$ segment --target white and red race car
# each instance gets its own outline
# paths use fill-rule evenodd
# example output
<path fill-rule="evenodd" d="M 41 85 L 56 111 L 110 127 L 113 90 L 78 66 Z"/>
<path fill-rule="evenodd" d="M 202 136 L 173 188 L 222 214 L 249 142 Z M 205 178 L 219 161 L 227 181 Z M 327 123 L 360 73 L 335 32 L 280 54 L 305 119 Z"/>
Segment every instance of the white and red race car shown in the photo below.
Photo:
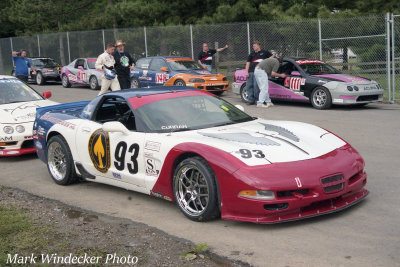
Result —
<path fill-rule="evenodd" d="M 264 120 L 252 117 L 233 105 L 207 92 L 187 87 L 161 87 L 148 89 L 132 89 L 107 93 L 89 101 L 64 104 L 38 109 L 34 125 L 35 145 L 39 158 L 46 163 L 50 174 L 57 184 L 65 185 L 75 182 L 79 176 L 85 180 L 112 185 L 140 192 L 176 202 L 181 211 L 189 218 L 196 221 L 208 220 L 220 216 L 225 219 L 263 223 L 270 223 L 301 219 L 342 210 L 362 200 L 369 192 L 364 188 L 367 179 L 362 158 L 357 151 L 346 142 L 332 133 L 316 126 L 298 122 Z"/>
<path fill-rule="evenodd" d="M 31 153 L 35 153 L 35 149 L 33 145 L 32 132 L 33 121 L 35 120 L 36 108 L 41 107 L 58 104 L 46 99 L 51 97 L 51 92 L 44 92 L 42 96 L 29 86 L 13 76 L 4 76 L 0 75 L 0 157 L 7 156 L 16 156 Z"/>

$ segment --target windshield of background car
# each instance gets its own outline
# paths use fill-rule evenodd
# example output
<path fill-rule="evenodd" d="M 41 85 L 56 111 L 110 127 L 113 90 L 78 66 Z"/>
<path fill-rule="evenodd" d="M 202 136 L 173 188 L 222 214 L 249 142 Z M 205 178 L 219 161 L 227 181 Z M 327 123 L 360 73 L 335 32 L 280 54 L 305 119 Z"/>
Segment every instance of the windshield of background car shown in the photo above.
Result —
<path fill-rule="evenodd" d="M 203 67 L 202 67 L 197 63 L 193 61 L 170 61 L 168 62 L 172 70 L 176 71 L 193 70 L 203 70 Z"/>
<path fill-rule="evenodd" d="M 17 79 L 0 79 L 0 104 L 7 104 L 21 102 L 34 101 L 43 99 L 37 92 L 24 83 Z"/>
<path fill-rule="evenodd" d="M 96 59 L 88 59 L 87 62 L 89 70 L 90 69 L 95 69 L 95 67 Z"/>
<path fill-rule="evenodd" d="M 48 58 L 44 58 L 46 59 L 32 59 L 32 64 L 37 67 L 40 67 L 51 68 L 59 66 L 59 64 L 52 59 Z"/>
<path fill-rule="evenodd" d="M 306 73 L 310 75 L 329 74 L 337 74 L 341 73 L 340 71 L 331 66 L 327 64 L 321 63 L 311 63 L 307 64 L 303 64 L 299 65 Z"/>
<path fill-rule="evenodd" d="M 150 132 L 166 132 L 183 131 L 207 128 L 244 122 L 255 119 L 229 103 L 217 97 L 206 95 L 197 95 L 191 96 L 178 97 L 161 100 L 147 104 L 136 109 L 142 120 Z"/>

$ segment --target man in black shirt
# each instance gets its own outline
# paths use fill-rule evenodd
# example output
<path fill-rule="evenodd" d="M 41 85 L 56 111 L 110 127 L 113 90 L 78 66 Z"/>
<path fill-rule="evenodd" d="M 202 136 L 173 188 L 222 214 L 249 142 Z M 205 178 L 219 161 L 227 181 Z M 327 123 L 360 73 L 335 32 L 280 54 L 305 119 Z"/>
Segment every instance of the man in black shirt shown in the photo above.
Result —
<path fill-rule="evenodd" d="M 128 52 L 124 51 L 124 50 L 126 43 L 121 40 L 117 40 L 117 41 L 115 45 L 116 49 L 114 53 L 113 54 L 115 61 L 116 62 L 114 67 L 117 74 L 118 80 L 120 84 L 121 89 L 126 89 L 131 88 L 130 81 L 130 71 L 133 70 L 134 66 L 135 66 L 135 62 Z"/>
<path fill-rule="evenodd" d="M 203 43 L 203 49 L 199 54 L 198 59 L 198 63 L 204 67 L 207 67 L 207 71 L 211 71 L 212 67 L 211 64 L 212 66 L 213 55 L 217 52 L 221 52 L 228 48 L 228 44 L 223 47 L 216 50 L 214 49 L 209 49 L 207 43 Z"/>
<path fill-rule="evenodd" d="M 246 87 L 248 95 L 248 104 L 255 104 L 255 103 L 258 99 L 259 92 L 259 88 L 255 78 L 254 73 L 255 68 L 258 64 L 260 62 L 264 59 L 268 58 L 273 57 L 272 53 L 268 51 L 264 50 L 261 50 L 260 42 L 258 41 L 254 41 L 253 44 L 253 50 L 254 50 L 248 57 L 246 65 L 246 75 L 247 79 L 246 83 Z"/>

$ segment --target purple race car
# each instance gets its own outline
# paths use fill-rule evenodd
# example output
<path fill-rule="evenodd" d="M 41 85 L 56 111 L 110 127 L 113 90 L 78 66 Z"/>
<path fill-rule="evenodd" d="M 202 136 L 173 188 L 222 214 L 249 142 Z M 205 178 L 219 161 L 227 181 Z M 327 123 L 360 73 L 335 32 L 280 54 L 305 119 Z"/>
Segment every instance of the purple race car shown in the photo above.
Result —
<path fill-rule="evenodd" d="M 60 75 L 63 87 L 67 88 L 74 84 L 83 85 L 89 85 L 92 90 L 98 90 L 101 85 L 101 81 L 102 71 L 95 69 L 95 63 L 97 59 L 95 58 L 79 58 L 72 61 L 69 65 L 62 67 Z"/>
<path fill-rule="evenodd" d="M 311 102 L 314 107 L 318 109 L 328 109 L 332 104 L 343 105 L 365 105 L 372 102 L 382 101 L 384 91 L 380 84 L 375 81 L 342 73 L 338 70 L 320 60 L 299 58 L 284 58 L 277 73 L 285 73 L 288 77 L 282 78 L 269 77 L 269 94 L 271 99 L 294 100 Z M 240 94 L 243 101 L 247 102 L 246 78 L 245 69 L 235 71 L 234 82 L 232 85 L 232 91 L 237 94 Z"/>

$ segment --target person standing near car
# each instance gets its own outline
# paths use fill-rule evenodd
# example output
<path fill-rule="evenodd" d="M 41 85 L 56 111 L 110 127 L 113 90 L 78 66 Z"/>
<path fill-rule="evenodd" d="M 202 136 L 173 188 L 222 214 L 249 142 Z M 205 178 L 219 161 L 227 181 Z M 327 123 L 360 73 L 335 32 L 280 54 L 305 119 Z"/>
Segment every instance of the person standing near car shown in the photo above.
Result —
<path fill-rule="evenodd" d="M 256 81 L 260 91 L 257 103 L 257 108 L 269 108 L 273 105 L 269 96 L 269 91 L 268 93 L 269 88 L 268 77 L 277 77 L 284 78 L 287 76 L 283 73 L 277 73 L 280 64 L 277 58 L 272 57 L 263 60 L 255 67 L 254 74 Z"/>
<path fill-rule="evenodd" d="M 15 76 L 19 79 L 24 82 L 28 82 L 28 78 L 29 74 L 28 67 L 32 70 L 33 75 L 36 75 L 36 71 L 32 64 L 28 58 L 26 58 L 27 53 L 26 50 L 21 50 L 21 52 L 19 53 L 15 51 L 12 52 L 12 56 L 15 66 Z"/>
<path fill-rule="evenodd" d="M 268 51 L 264 50 L 261 50 L 261 46 L 259 41 L 254 41 L 253 44 L 253 50 L 254 50 L 248 57 L 246 65 L 246 75 L 247 79 L 246 84 L 246 88 L 248 95 L 248 104 L 251 105 L 256 103 L 259 94 L 259 90 L 258 85 L 254 76 L 254 71 L 256 66 L 264 59 L 268 58 L 273 57 L 272 53 Z"/>
<path fill-rule="evenodd" d="M 199 54 L 198 59 L 198 63 L 202 66 L 207 68 L 207 70 L 211 72 L 212 68 L 212 65 L 213 55 L 218 52 L 221 52 L 228 48 L 228 45 L 225 45 L 224 47 L 216 49 L 209 49 L 207 43 L 203 43 L 203 49 Z"/>
<path fill-rule="evenodd" d="M 113 56 L 116 62 L 115 66 L 115 70 L 118 76 L 118 80 L 120 84 L 121 89 L 126 89 L 131 88 L 130 77 L 130 73 L 133 69 L 135 65 L 135 61 L 134 60 L 129 53 L 125 51 L 125 47 L 126 43 L 121 40 L 117 40 L 117 41 L 115 45 L 116 49 L 114 53 L 113 52 Z"/>
<path fill-rule="evenodd" d="M 101 84 L 101 89 L 98 95 L 101 95 L 107 92 L 110 87 L 111 87 L 112 91 L 116 91 L 120 90 L 120 85 L 117 78 L 117 74 L 115 72 L 114 67 L 116 62 L 112 54 L 113 54 L 115 48 L 113 44 L 108 44 L 106 48 L 105 52 L 100 55 L 99 56 L 96 61 L 95 66 L 96 69 L 103 70 L 103 72 Z"/>

